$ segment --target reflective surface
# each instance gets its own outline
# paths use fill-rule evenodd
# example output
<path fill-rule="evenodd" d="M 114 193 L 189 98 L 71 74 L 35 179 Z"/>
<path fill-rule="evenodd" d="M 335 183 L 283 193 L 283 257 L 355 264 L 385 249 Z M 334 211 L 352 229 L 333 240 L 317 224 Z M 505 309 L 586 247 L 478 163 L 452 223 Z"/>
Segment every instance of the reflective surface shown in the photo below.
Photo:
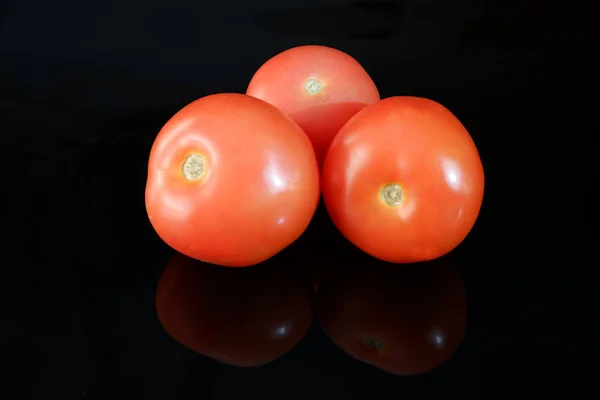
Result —
<path fill-rule="evenodd" d="M 459 268 L 449 258 L 420 265 L 404 266 L 364 261 L 360 263 L 328 268 L 315 281 L 318 291 L 316 309 L 319 325 L 334 344 L 350 356 L 390 373 L 400 375 L 415 375 L 427 372 L 443 364 L 457 349 L 465 334 L 467 311 L 466 292 Z"/>
<path fill-rule="evenodd" d="M 315 314 L 315 326 L 335 345 L 350 357 L 395 375 L 418 375 L 437 368 L 450 358 L 462 341 L 466 325 L 467 306 L 465 289 L 458 264 L 450 257 L 415 265 L 398 265 L 382 262 L 348 248 L 351 256 L 341 255 L 333 262 L 324 263 L 318 254 L 299 254 L 300 247 L 296 247 L 260 265 L 240 270 L 215 266 L 197 261 L 176 253 L 171 257 L 161 275 L 156 292 L 156 311 L 163 328 L 172 339 L 201 355 L 232 366 L 255 367 L 267 364 L 281 357 L 294 348 L 306 334 Z M 324 219 L 316 218 L 311 230 L 328 228 Z"/>
<path fill-rule="evenodd" d="M 156 308 L 158 317 L 165 331 L 174 339 L 185 346 L 203 355 L 230 365 L 244 367 L 259 366 L 277 359 L 293 348 L 304 337 L 313 319 L 309 302 L 309 295 L 293 265 L 275 264 L 271 262 L 241 270 L 219 267 L 194 260 L 176 253 L 170 260 L 161 276 L 156 293 Z"/>
<path fill-rule="evenodd" d="M 223 2 L 125 2 L 109 4 L 68 0 L 58 7 L 52 2 L 5 0 L 0 3 L 0 93 L 3 255 L 0 277 L 0 399 L 221 399 L 370 399 L 583 399 L 590 396 L 585 383 L 595 362 L 596 270 L 596 104 L 594 100 L 597 24 L 591 8 L 579 1 L 558 5 L 537 0 L 482 7 L 477 2 L 411 1 L 350 6 L 342 0 Z M 156 296 L 174 253 L 155 234 L 145 212 L 143 196 L 149 151 L 157 132 L 178 109 L 201 96 L 222 91 L 243 92 L 256 67 L 278 50 L 307 42 L 336 46 L 355 56 L 369 72 L 384 96 L 411 94 L 434 98 L 452 109 L 474 136 L 486 173 L 486 192 L 480 215 L 470 235 L 437 267 L 392 270 L 359 252 L 336 231 L 321 207 L 305 235 L 271 262 L 277 284 L 267 285 L 262 277 L 235 277 L 241 289 L 219 291 L 218 303 L 210 303 L 193 289 L 212 281 L 199 270 L 171 276 L 181 289 L 164 292 L 172 325 L 162 323 Z M 232 367 L 241 350 L 207 351 L 205 333 L 212 344 L 242 344 L 255 327 L 247 321 L 263 319 L 271 325 L 254 342 L 253 358 L 271 361 L 256 367 Z M 306 297 L 313 317 L 310 327 L 294 346 L 302 330 L 287 332 L 287 321 L 306 321 Z M 243 296 L 258 286 L 265 297 Z M 214 359 L 229 354 L 229 364 Z M 253 314 L 257 304 L 265 313 Z"/>

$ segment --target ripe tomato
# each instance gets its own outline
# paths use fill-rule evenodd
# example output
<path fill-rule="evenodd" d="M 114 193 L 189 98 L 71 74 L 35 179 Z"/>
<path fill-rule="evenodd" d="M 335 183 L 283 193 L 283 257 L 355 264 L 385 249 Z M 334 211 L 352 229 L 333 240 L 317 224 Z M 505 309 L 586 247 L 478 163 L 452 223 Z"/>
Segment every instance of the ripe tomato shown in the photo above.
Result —
<path fill-rule="evenodd" d="M 176 253 L 161 276 L 156 293 L 156 307 L 158 317 L 164 329 L 174 340 L 199 353 L 224 363 L 242 367 L 259 366 L 277 359 L 292 349 L 304 336 L 312 321 L 308 293 L 296 272 L 287 265 L 281 265 L 270 261 L 252 268 L 240 269 L 225 268 L 200 262 Z"/>
<path fill-rule="evenodd" d="M 443 258 L 417 268 L 410 266 L 398 267 L 373 259 L 363 263 L 350 261 L 342 270 L 335 273 L 335 279 L 324 279 L 317 295 L 316 317 L 320 326 L 334 344 L 352 357 L 393 374 L 402 375 L 413 375 L 425 373 L 439 366 L 449 359 L 459 346 L 464 336 L 466 325 L 466 295 L 464 285 L 457 267 Z"/>
<path fill-rule="evenodd" d="M 262 99 L 278 107 L 300 125 L 312 142 L 319 161 L 321 163 L 333 138 L 348 119 L 367 105 L 377 102 L 380 98 L 377 88 L 369 75 L 356 60 L 344 52 L 324 46 L 308 45 L 289 49 L 271 58 L 257 70 L 248 87 L 246 94 Z"/>
<path fill-rule="evenodd" d="M 146 207 L 151 223 L 160 237 L 174 249 L 193 258 L 220 265 L 236 267 L 253 265 L 272 257 L 297 239 L 308 226 L 319 201 L 319 175 L 318 166 L 310 142 L 299 127 L 279 110 L 264 101 L 240 94 L 216 94 L 199 99 L 186 106 L 168 121 L 157 136 L 150 154 L 146 192 Z"/>
<path fill-rule="evenodd" d="M 322 187 L 324 201 L 334 223 L 346 238 L 368 254 L 386 261 L 404 263 L 431 260 L 446 254 L 462 242 L 474 225 L 481 207 L 484 189 L 484 173 L 477 149 L 467 130 L 449 110 L 432 100 L 414 97 L 391 97 L 365 108 L 347 123 L 333 141 L 326 157 L 322 172 Z"/>

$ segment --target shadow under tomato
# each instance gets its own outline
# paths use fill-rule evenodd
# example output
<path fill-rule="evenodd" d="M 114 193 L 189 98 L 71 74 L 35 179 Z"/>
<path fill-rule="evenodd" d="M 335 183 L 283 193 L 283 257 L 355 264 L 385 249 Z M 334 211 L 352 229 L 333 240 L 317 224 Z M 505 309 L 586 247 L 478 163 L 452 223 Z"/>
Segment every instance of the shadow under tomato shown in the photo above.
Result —
<path fill-rule="evenodd" d="M 448 257 L 429 262 L 409 265 L 395 265 L 360 257 L 353 262 L 346 258 L 345 263 L 329 263 L 318 270 L 314 278 L 317 283 L 315 304 L 317 321 L 328 337 L 348 355 L 393 374 L 402 375 L 417 375 L 433 370 L 449 359 L 459 346 L 465 333 L 467 304 L 464 284 L 457 265 Z"/>
<path fill-rule="evenodd" d="M 169 262 L 160 279 L 156 294 L 156 308 L 159 319 L 164 329 L 174 340 L 201 354 L 227 364 L 242 367 L 260 366 L 275 360 L 287 353 L 304 337 L 312 321 L 308 293 L 299 273 L 294 267 L 281 262 L 281 257 L 252 267 L 239 269 L 221 267 L 200 262 L 176 253 Z"/>
<path fill-rule="evenodd" d="M 334 137 L 350 118 L 367 106 L 367 104 L 356 102 L 341 102 L 335 103 L 325 104 L 295 113 L 289 115 L 307 134 L 311 139 L 320 165 L 322 165 L 323 160 L 330 144 Z"/>

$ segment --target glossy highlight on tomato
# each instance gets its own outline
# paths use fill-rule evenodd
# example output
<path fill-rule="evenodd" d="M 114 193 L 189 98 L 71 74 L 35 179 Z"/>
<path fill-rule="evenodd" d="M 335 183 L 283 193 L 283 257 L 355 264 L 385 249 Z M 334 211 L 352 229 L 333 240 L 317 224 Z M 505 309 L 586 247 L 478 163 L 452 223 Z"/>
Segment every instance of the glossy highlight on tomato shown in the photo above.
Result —
<path fill-rule="evenodd" d="M 255 367 L 274 361 L 288 352 L 303 338 L 313 319 L 307 291 L 299 274 L 290 266 L 271 261 L 249 268 L 239 269 L 225 268 L 201 262 L 176 253 L 169 262 L 160 279 L 156 292 L 156 311 L 163 328 L 174 340 L 196 352 L 226 364 L 242 367 Z"/>
<path fill-rule="evenodd" d="M 405 376 L 422 374 L 437 368 L 449 360 L 459 347 L 466 331 L 467 305 L 465 286 L 457 264 L 445 257 L 416 267 L 410 265 L 398 266 L 377 260 L 365 261 L 348 261 L 333 271 L 324 273 L 330 278 L 322 281 L 317 294 L 316 318 L 320 326 L 333 343 L 353 358 L 392 374 Z"/>
<path fill-rule="evenodd" d="M 275 107 L 261 100 L 241 94 L 215 94 L 196 100 L 175 114 L 164 126 L 154 142 L 149 159 L 145 199 L 148 216 L 156 232 L 172 248 L 192 258 L 224 266 L 244 267 L 260 263 L 275 255 L 297 239 L 307 227 L 316 209 L 320 197 L 318 165 L 310 142 L 299 126 Z"/>
<path fill-rule="evenodd" d="M 382 260 L 397 263 L 408 263 L 435 259 L 449 252 L 462 242 L 475 224 L 482 204 L 484 189 L 484 172 L 477 148 L 467 130 L 449 110 L 435 101 L 423 98 L 399 96 L 385 99 L 364 109 L 352 118 L 340 131 L 331 144 L 322 169 L 322 193 L 328 211 L 334 223 L 346 238 L 365 252 Z"/>
<path fill-rule="evenodd" d="M 246 94 L 267 101 L 280 109 L 300 125 L 312 142 L 318 159 L 321 163 L 332 140 L 342 126 L 355 114 L 367 105 L 377 102 L 380 98 L 377 87 L 369 75 L 357 60 L 342 51 L 330 47 L 314 45 L 308 45 L 291 48 L 276 55 L 263 64 L 256 72 L 249 83 Z"/>

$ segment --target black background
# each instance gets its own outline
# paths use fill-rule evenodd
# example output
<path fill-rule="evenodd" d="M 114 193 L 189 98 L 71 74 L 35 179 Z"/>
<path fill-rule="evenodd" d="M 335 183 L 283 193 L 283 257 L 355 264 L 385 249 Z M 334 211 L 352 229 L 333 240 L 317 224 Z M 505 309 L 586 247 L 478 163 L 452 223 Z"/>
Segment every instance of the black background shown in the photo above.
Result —
<path fill-rule="evenodd" d="M 589 346 L 579 316 L 594 320 L 592 281 L 589 276 L 597 262 L 592 257 L 592 191 L 598 175 L 592 172 L 597 127 L 595 47 L 597 32 L 590 3 L 574 1 L 554 5 L 540 0 L 499 2 L 422 0 L 353 2 L 349 0 L 172 1 L 79 1 L 1 0 L 0 5 L 0 87 L 3 255 L 0 279 L 0 332 L 1 398 L 36 399 L 182 398 L 223 399 L 259 396 L 266 399 L 353 398 L 503 398 L 507 395 L 550 399 L 575 398 L 588 365 L 581 361 Z M 154 290 L 171 251 L 155 234 L 146 218 L 143 200 L 148 152 L 159 129 L 177 110 L 198 97 L 217 92 L 244 92 L 255 70 L 273 54 L 301 44 L 323 44 L 346 51 L 364 65 L 383 95 L 414 95 L 432 98 L 448 107 L 463 122 L 477 143 L 486 173 L 486 193 L 480 217 L 470 236 L 454 253 L 462 264 L 469 305 L 469 322 L 464 342 L 449 362 L 427 375 L 405 378 L 388 375 L 343 355 L 315 326 L 292 352 L 264 368 L 242 369 L 220 365 L 177 344 L 162 330 L 154 308 Z M 336 254 L 345 250 L 312 229 L 318 251 Z"/>

